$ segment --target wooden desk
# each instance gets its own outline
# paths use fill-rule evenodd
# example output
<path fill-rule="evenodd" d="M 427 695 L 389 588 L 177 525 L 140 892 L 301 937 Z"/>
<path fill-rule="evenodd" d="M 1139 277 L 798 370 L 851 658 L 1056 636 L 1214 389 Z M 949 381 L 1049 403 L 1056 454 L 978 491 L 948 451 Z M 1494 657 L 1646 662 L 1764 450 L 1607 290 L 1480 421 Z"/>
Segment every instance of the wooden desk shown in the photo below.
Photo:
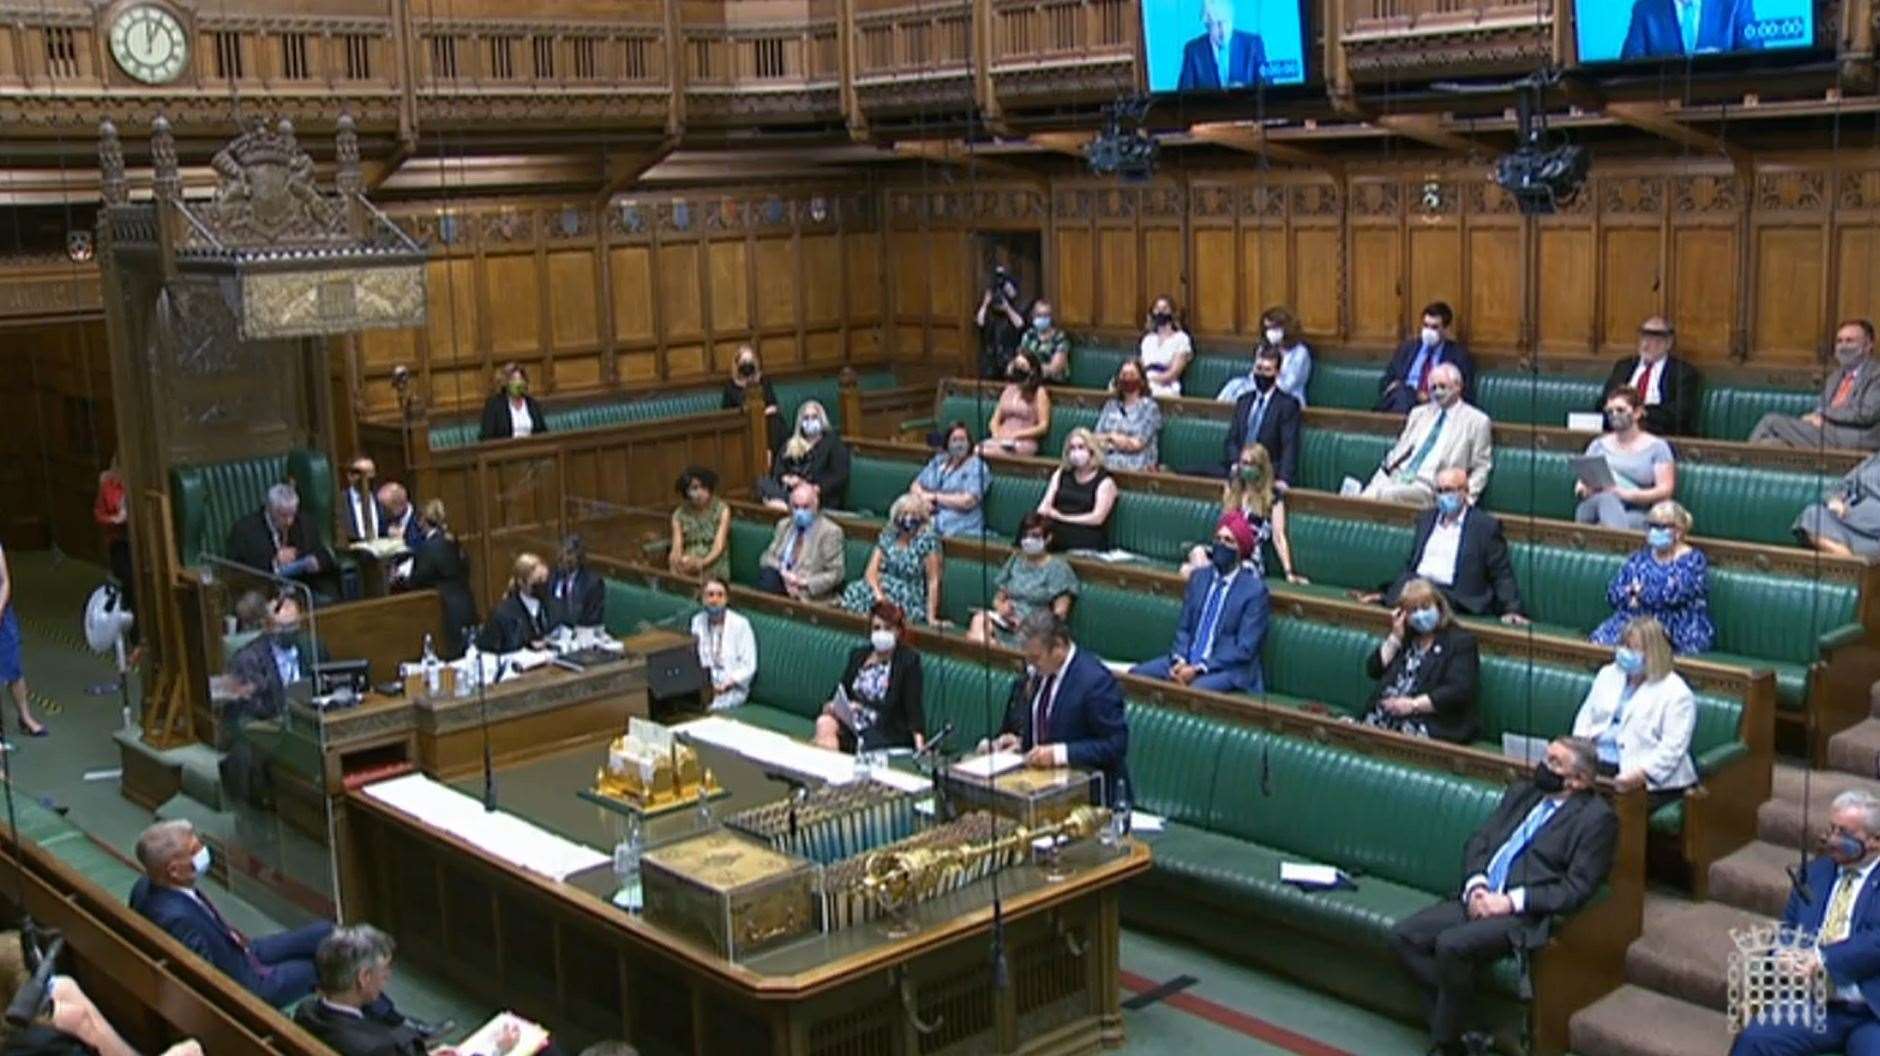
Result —
<path fill-rule="evenodd" d="M 399 937 L 402 951 L 483 998 L 560 1026 L 577 1044 L 602 1036 L 626 1038 L 650 1053 L 911 1056 L 917 1053 L 995 1052 L 1066 1056 L 1119 1047 L 1124 1041 L 1119 992 L 1119 884 L 1151 867 L 1150 851 L 1133 840 L 1117 853 L 1086 844 L 1088 855 L 1063 882 L 1045 883 L 1028 864 L 1000 874 L 1009 988 L 993 988 L 987 967 L 992 918 L 984 890 L 972 888 L 934 904 L 929 925 L 902 940 L 861 925 L 735 964 L 615 908 L 582 876 L 560 883 L 515 868 L 412 816 L 354 790 L 347 797 L 348 832 L 340 849 L 347 916 L 381 926 Z M 544 760 L 533 768 L 568 775 L 566 798 L 592 773 L 592 752 Z M 504 807 L 530 816 L 518 802 L 519 777 L 503 774 Z"/>

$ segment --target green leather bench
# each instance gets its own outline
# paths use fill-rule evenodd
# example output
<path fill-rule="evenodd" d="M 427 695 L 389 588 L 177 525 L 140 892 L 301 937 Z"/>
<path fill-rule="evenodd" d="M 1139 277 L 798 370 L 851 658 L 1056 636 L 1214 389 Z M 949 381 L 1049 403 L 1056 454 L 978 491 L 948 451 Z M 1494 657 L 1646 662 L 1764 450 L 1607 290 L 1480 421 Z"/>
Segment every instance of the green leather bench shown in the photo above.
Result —
<path fill-rule="evenodd" d="M 330 546 L 335 496 L 332 467 L 323 452 L 297 449 L 286 453 L 172 467 L 170 475 L 170 494 L 179 565 L 200 565 L 208 556 L 223 557 L 229 528 L 236 520 L 262 507 L 268 489 L 291 476 L 297 483 L 302 509 L 321 537 L 319 541 Z"/>

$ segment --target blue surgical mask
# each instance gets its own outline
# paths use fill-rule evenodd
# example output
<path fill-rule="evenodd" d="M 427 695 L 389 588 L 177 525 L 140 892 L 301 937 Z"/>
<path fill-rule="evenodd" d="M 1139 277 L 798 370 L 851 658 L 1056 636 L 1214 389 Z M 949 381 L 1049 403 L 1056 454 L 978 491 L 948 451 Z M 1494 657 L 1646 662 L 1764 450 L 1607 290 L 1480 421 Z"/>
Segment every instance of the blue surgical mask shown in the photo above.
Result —
<path fill-rule="evenodd" d="M 822 419 L 815 417 L 809 417 L 802 421 L 800 427 L 802 433 L 805 437 L 814 438 L 821 436 L 825 427 Z"/>
<path fill-rule="evenodd" d="M 1047 315 L 1041 315 L 1033 318 L 1033 326 L 1037 331 L 1042 332 L 1049 330 L 1051 328 L 1052 318 Z"/>
<path fill-rule="evenodd" d="M 705 613 L 710 617 L 715 619 L 721 616 L 725 613 L 727 606 L 723 604 L 705 603 L 703 606 Z"/>
<path fill-rule="evenodd" d="M 1674 541 L 1674 534 L 1671 528 L 1661 526 L 1651 526 L 1647 528 L 1646 537 L 1648 544 L 1652 549 L 1662 551 L 1672 546 Z"/>
<path fill-rule="evenodd" d="M 1436 499 L 1438 509 L 1445 518 L 1453 516 L 1462 509 L 1464 502 L 1462 493 L 1445 491 L 1437 494 Z"/>
<path fill-rule="evenodd" d="M 897 526 L 904 534 L 912 534 L 918 530 L 921 526 L 922 522 L 919 518 L 909 517 L 902 517 L 895 522 Z"/>
<path fill-rule="evenodd" d="M 1615 663 L 1621 671 L 1628 675 L 1636 675 L 1645 668 L 1645 659 L 1642 653 L 1637 650 L 1624 646 L 1620 646 L 1615 649 Z"/>
<path fill-rule="evenodd" d="M 815 512 L 808 508 L 794 508 L 792 512 L 792 518 L 795 525 L 801 529 L 807 529 L 812 525 L 815 519 Z"/>
<path fill-rule="evenodd" d="M 1212 545 L 1209 554 L 1210 562 L 1217 571 L 1223 575 L 1230 573 L 1239 563 L 1240 557 L 1236 547 L 1216 540 Z"/>
<path fill-rule="evenodd" d="M 1824 842 L 1824 850 L 1827 856 L 1838 863 L 1845 865 L 1857 862 L 1867 855 L 1867 846 L 1862 840 L 1843 832 L 1832 832 Z"/>
<path fill-rule="evenodd" d="M 1411 612 L 1408 617 L 1408 623 L 1412 630 L 1420 634 L 1432 633 L 1440 623 L 1440 611 L 1434 607 L 1424 607 Z"/>

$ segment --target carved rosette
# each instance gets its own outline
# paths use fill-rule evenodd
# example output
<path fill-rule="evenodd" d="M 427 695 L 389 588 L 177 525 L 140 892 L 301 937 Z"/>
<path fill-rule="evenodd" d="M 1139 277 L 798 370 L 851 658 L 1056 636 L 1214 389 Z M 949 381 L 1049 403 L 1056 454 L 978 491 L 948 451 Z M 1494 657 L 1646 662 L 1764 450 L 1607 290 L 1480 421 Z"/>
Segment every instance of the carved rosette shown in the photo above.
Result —
<path fill-rule="evenodd" d="M 1821 170 L 1766 173 L 1757 174 L 1756 191 L 1756 210 L 1766 212 L 1801 211 L 1815 211 L 1822 208 L 1826 199 L 1826 175 Z"/>

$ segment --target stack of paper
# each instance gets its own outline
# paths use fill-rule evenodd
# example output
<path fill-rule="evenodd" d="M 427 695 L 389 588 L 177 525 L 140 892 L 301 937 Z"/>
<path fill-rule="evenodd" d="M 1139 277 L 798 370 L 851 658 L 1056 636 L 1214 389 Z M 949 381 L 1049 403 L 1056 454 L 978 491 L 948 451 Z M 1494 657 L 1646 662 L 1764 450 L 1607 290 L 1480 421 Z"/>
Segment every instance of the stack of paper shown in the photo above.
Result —
<path fill-rule="evenodd" d="M 733 752 L 765 767 L 829 785 L 844 785 L 855 780 L 855 761 L 852 756 L 796 740 L 786 735 L 719 716 L 706 716 L 677 726 L 675 730 L 687 738 Z M 870 774 L 875 781 L 906 791 L 919 791 L 929 783 L 919 775 L 880 768 Z"/>
<path fill-rule="evenodd" d="M 411 774 L 368 785 L 364 793 L 431 826 L 458 838 L 499 860 L 561 882 L 574 873 L 608 863 L 608 855 L 543 830 L 529 822 L 505 812 L 486 812 L 477 800 L 421 774 Z"/>
<path fill-rule="evenodd" d="M 549 1040 L 549 1033 L 544 1027 L 508 1012 L 498 1014 L 462 1042 L 451 1047 L 458 1056 L 533 1056 L 544 1048 Z M 514 1024 L 518 1031 L 519 1040 L 511 1049 L 498 1050 L 497 1039 L 506 1024 Z"/>
<path fill-rule="evenodd" d="M 954 764 L 953 770 L 961 775 L 979 778 L 988 779 L 1017 768 L 1024 765 L 1024 756 L 1015 752 L 1002 752 L 996 751 L 966 758 Z"/>

